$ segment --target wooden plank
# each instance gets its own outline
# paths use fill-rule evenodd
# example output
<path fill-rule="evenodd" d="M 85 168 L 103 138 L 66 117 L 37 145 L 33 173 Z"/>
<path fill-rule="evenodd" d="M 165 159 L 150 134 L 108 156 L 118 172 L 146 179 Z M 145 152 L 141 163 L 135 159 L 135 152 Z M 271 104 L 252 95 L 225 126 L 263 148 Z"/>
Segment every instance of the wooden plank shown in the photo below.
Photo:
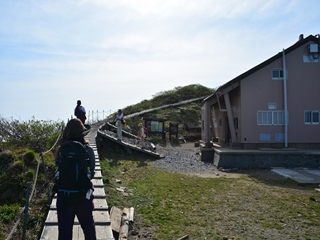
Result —
<path fill-rule="evenodd" d="M 94 208 L 95 210 L 108 209 L 108 205 L 106 199 L 104 199 L 94 198 L 93 202 L 94 204 Z"/>
<path fill-rule="evenodd" d="M 95 173 L 94 178 L 102 178 L 102 176 L 101 171 L 99 171 L 95 170 Z"/>
<path fill-rule="evenodd" d="M 95 211 L 94 209 L 93 214 L 94 220 L 96 225 L 110 225 L 110 217 L 108 211 Z M 53 210 L 50 210 L 47 216 L 47 218 L 45 224 L 46 225 L 56 225 L 58 224 L 57 211 Z M 79 222 L 77 217 L 75 217 L 74 225 L 79 225 Z"/>
<path fill-rule="evenodd" d="M 94 184 L 92 185 L 96 187 L 97 186 L 103 187 L 104 186 L 103 182 L 101 178 L 94 178 L 90 181 Z"/>
<path fill-rule="evenodd" d="M 94 209 L 99 210 L 104 209 L 108 209 L 108 205 L 105 198 L 94 198 L 93 202 L 94 204 Z M 51 210 L 56 209 L 56 200 L 57 202 L 56 198 L 54 198 L 51 203 L 50 208 Z"/>
<path fill-rule="evenodd" d="M 106 196 L 105 192 L 104 187 L 95 187 L 94 190 L 93 195 L 94 193 L 94 197 L 98 198 L 100 197 L 101 199 L 101 197 L 105 198 Z"/>
<path fill-rule="evenodd" d="M 120 231 L 121 219 L 123 210 L 122 212 L 122 210 L 118 208 L 113 206 L 111 209 L 110 213 L 111 229 L 114 231 L 119 233 Z"/>
<path fill-rule="evenodd" d="M 96 232 L 97 240 L 114 240 L 113 234 L 111 228 L 108 226 L 96 226 Z M 58 239 L 58 226 L 44 226 L 44 227 L 40 240 L 47 240 Z M 82 240 L 84 240 L 84 235 L 80 225 L 74 225 L 73 230 L 73 239 Z"/>

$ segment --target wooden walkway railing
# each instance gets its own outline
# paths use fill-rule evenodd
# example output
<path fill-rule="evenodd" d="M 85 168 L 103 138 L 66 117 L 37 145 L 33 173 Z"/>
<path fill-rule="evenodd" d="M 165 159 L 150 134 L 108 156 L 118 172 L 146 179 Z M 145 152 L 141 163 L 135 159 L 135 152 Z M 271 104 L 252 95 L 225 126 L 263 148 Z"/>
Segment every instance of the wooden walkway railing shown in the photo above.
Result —
<path fill-rule="evenodd" d="M 93 213 L 96 227 L 96 234 L 98 240 L 114 240 L 113 234 L 112 232 L 110 219 L 102 177 L 99 159 L 95 139 L 98 129 L 103 123 L 99 122 L 92 125 L 90 133 L 86 136 L 86 140 L 90 141 L 90 145 L 93 149 L 95 154 L 95 159 L 96 163 L 94 180 L 92 179 L 95 191 L 94 192 L 94 209 Z M 56 206 L 56 195 L 52 201 L 49 212 L 46 219 L 40 240 L 47 240 L 58 239 L 58 226 Z M 83 232 L 77 218 L 76 217 L 73 229 L 73 240 L 84 240 Z"/>

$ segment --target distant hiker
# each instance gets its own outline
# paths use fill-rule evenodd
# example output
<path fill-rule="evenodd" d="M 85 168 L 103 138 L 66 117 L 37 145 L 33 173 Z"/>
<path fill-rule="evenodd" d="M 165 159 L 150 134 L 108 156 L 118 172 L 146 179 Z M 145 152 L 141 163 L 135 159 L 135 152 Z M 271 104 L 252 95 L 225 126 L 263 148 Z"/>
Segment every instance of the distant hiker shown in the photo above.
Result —
<path fill-rule="evenodd" d="M 143 125 L 141 124 L 143 123 L 139 123 L 138 137 L 140 138 L 140 141 L 142 148 L 145 148 L 145 144 L 144 140 L 146 136 L 145 133 L 145 129 Z"/>
<path fill-rule="evenodd" d="M 90 130 L 85 127 L 79 119 L 75 118 L 69 121 L 64 129 L 61 141 L 61 144 L 56 153 L 55 161 L 58 168 L 56 176 L 56 182 L 54 189 L 57 193 L 57 205 L 58 227 L 59 233 L 58 240 L 72 239 L 73 227 L 75 215 L 77 216 L 86 240 L 96 240 L 96 234 L 95 225 L 92 212 L 94 208 L 93 203 L 93 189 L 91 181 L 94 175 L 95 165 L 95 158 L 93 150 L 84 138 L 84 137 Z"/>
<path fill-rule="evenodd" d="M 117 128 L 117 137 L 120 142 L 122 139 L 122 129 L 124 121 L 123 116 L 124 118 L 124 116 L 121 109 L 119 109 L 116 117 L 115 120 Z"/>
<path fill-rule="evenodd" d="M 86 112 L 85 108 L 81 105 L 81 100 L 78 100 L 77 102 L 77 106 L 75 107 L 74 114 L 77 118 L 81 120 L 84 125 L 86 118 Z"/>

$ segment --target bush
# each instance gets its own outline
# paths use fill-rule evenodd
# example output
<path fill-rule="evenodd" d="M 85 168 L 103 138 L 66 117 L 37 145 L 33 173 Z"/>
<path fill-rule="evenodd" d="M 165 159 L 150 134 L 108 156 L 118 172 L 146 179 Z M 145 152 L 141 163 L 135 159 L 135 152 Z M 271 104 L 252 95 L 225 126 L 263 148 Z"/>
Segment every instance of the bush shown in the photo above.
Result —
<path fill-rule="evenodd" d="M 26 147 L 34 150 L 38 150 L 40 143 L 44 151 L 45 150 L 48 149 L 55 143 L 62 130 L 65 125 L 63 121 L 58 122 L 39 120 L 35 120 L 34 116 L 31 120 L 25 121 L 16 120 L 12 119 L 6 119 L 0 116 L 0 139 L 3 141 L 0 141 L 0 147 L 4 149 L 10 149 Z"/>
<path fill-rule="evenodd" d="M 26 165 L 30 165 L 34 162 L 35 162 L 36 157 L 36 153 L 32 150 L 27 151 L 24 155 L 23 158 L 23 159 Z"/>
<path fill-rule="evenodd" d="M 33 169 L 29 169 L 26 174 L 26 180 L 29 181 L 33 181 L 35 176 L 35 171 Z"/>
<path fill-rule="evenodd" d="M 6 223 L 11 221 L 15 219 L 15 217 L 18 212 L 20 208 L 20 206 L 18 204 L 8 205 L 5 204 L 4 206 L 0 206 L 0 221 Z"/>
<path fill-rule="evenodd" d="M 37 181 L 39 182 L 37 183 L 44 184 L 46 182 L 46 178 L 44 173 L 39 173 Z"/>
<path fill-rule="evenodd" d="M 0 155 L 0 171 L 3 172 L 7 170 L 11 164 L 15 162 L 17 160 L 17 156 L 13 153 L 9 151 L 4 151 L 6 152 L 1 152 Z"/>
<path fill-rule="evenodd" d="M 15 176 L 20 173 L 25 171 L 25 166 L 24 161 L 20 160 L 17 161 L 15 161 L 7 170 L 8 175 Z"/>

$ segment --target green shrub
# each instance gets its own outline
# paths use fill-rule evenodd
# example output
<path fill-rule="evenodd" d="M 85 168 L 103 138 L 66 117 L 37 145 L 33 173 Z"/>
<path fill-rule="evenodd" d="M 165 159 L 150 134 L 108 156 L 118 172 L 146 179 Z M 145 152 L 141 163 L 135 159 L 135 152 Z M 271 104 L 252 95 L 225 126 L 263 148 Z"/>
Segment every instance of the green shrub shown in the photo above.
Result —
<path fill-rule="evenodd" d="M 11 166 L 7 169 L 7 173 L 10 175 L 14 176 L 22 172 L 24 172 L 25 168 L 25 166 L 24 161 L 20 160 L 15 161 L 12 165 L 11 163 Z"/>
<path fill-rule="evenodd" d="M 6 152 L 1 152 L 0 155 L 0 171 L 5 172 L 9 167 L 9 166 L 17 160 L 17 156 L 13 153 L 9 151 L 4 151 Z"/>
<path fill-rule="evenodd" d="M 29 181 L 33 181 L 35 176 L 35 171 L 33 169 L 29 169 L 26 174 L 26 180 Z"/>
<path fill-rule="evenodd" d="M 110 179 L 108 177 L 104 176 L 103 177 L 103 183 L 106 184 L 110 184 Z"/>
<path fill-rule="evenodd" d="M 39 150 L 39 143 L 40 143 L 44 151 L 49 148 L 53 146 L 60 134 L 62 130 L 65 125 L 63 121 L 56 121 L 58 122 L 51 121 L 37 120 L 33 117 L 27 121 L 16 120 L 12 118 L 8 119 L 0 117 L 0 139 L 3 139 L 5 141 L 0 142 L 0 147 L 3 147 L 5 149 L 11 149 L 27 147 L 34 150 Z"/>
<path fill-rule="evenodd" d="M 9 222 L 15 219 L 15 217 L 19 210 L 20 210 L 20 206 L 18 204 L 8 205 L 4 204 L 6 205 L 0 206 L 0 222 L 8 223 Z"/>
<path fill-rule="evenodd" d="M 8 178 L 8 174 L 7 176 L 6 172 L 1 172 L 0 175 L 0 183 L 1 183 L 7 180 Z"/>
<path fill-rule="evenodd" d="M 36 153 L 32 150 L 27 151 L 24 155 L 23 158 L 23 159 L 26 165 L 30 165 L 35 162 L 36 157 Z"/>
<path fill-rule="evenodd" d="M 42 183 L 42 184 L 46 182 L 46 178 L 44 173 L 39 173 L 37 181 L 39 182 L 37 183 Z"/>
<path fill-rule="evenodd" d="M 151 142 L 155 144 L 158 144 L 163 142 L 162 136 L 158 136 L 154 135 L 154 136 L 147 137 L 147 141 Z"/>

